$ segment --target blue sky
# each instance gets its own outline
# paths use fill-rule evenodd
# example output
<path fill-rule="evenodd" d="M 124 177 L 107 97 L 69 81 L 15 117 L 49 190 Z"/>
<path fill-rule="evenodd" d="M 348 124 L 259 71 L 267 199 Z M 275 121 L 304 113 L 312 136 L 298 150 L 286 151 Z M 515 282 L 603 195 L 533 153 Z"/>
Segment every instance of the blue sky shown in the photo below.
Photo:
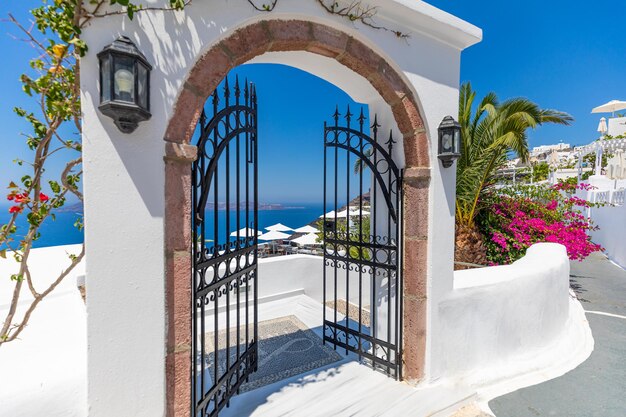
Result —
<path fill-rule="evenodd" d="M 578 144 L 589 143 L 595 136 L 599 115 L 590 114 L 591 108 L 612 99 L 626 99 L 626 44 L 623 33 L 625 23 L 623 14 L 615 12 L 618 2 L 602 0 L 593 1 L 529 0 L 522 2 L 506 2 L 495 0 L 458 1 L 434 0 L 429 2 L 480 27 L 485 31 L 483 42 L 465 51 L 462 58 L 461 81 L 471 81 L 480 96 L 494 90 L 501 99 L 517 96 L 528 97 L 543 107 L 569 112 L 576 120 L 572 127 L 544 126 L 530 133 L 531 146 L 562 141 Z M 260 150 L 261 200 L 265 202 L 304 202 L 319 201 L 321 194 L 322 122 L 330 118 L 336 104 L 344 106 L 351 101 L 344 93 L 323 81 L 294 69 L 275 66 L 256 65 L 239 68 L 237 72 L 255 81 L 258 87 L 260 119 Z M 10 162 L 17 157 L 29 157 L 20 133 L 28 128 L 10 111 L 15 105 L 29 105 L 29 100 L 22 94 L 18 76 L 28 68 L 28 59 L 35 53 L 28 45 L 13 38 L 17 32 L 8 22 L 1 22 L 0 43 L 5 59 L 0 68 L 3 92 L 0 101 L 0 186 L 3 190 L 9 180 L 18 177 L 19 170 Z M 0 17 L 12 12 L 19 20 L 27 19 L 27 10 L 40 3 L 33 0 L 25 0 L 18 2 L 1 2 Z M 52 169 L 60 167 L 61 157 Z"/>

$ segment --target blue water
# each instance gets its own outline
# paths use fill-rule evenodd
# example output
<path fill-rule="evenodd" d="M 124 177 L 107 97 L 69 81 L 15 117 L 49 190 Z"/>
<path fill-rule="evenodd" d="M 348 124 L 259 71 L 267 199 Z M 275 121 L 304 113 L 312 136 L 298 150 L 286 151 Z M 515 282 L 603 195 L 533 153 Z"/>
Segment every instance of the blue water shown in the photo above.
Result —
<path fill-rule="evenodd" d="M 259 228 L 262 232 L 267 227 L 279 223 L 283 224 L 294 229 L 304 226 L 316 220 L 324 213 L 322 204 L 307 205 L 299 204 L 288 204 L 295 207 L 278 210 L 258 210 L 259 222 Z M 238 230 L 236 220 L 236 211 L 233 210 L 229 211 L 229 226 L 227 231 L 226 224 L 226 210 L 218 210 L 218 242 L 223 243 L 229 239 L 230 232 Z M 214 227 L 214 211 L 206 211 L 206 225 L 205 238 L 211 240 L 215 240 Z M 250 210 L 248 221 L 246 223 L 245 214 L 245 210 L 240 211 L 240 216 L 239 230 L 247 226 L 252 228 L 253 224 L 253 214 Z"/>
<path fill-rule="evenodd" d="M 33 243 L 33 248 L 52 246 L 74 244 L 83 243 L 83 232 L 74 227 L 74 223 L 83 214 L 68 212 L 56 213 L 56 221 L 49 218 L 45 221 L 40 229 L 41 237 Z M 28 224 L 25 216 L 21 215 L 18 219 L 16 236 L 23 236 L 28 230 Z M 0 207 L 0 225 L 6 224 L 9 220 L 10 216 L 6 211 L 6 207 Z M 0 249 L 3 249 L 3 245 L 0 245 Z"/>
<path fill-rule="evenodd" d="M 41 228 L 41 236 L 32 246 L 36 248 L 41 247 L 74 244 L 82 243 L 84 238 L 83 232 L 78 230 L 74 226 L 76 219 L 81 215 L 77 213 L 64 212 L 58 213 L 55 222 L 48 218 Z M 282 223 L 294 229 L 305 225 L 316 219 L 323 214 L 322 204 L 285 204 L 285 206 L 299 207 L 279 210 L 259 210 L 259 229 L 278 223 Z M 220 234 L 220 241 L 224 242 L 223 237 L 226 233 L 225 227 L 226 221 L 226 211 L 218 211 L 218 230 Z M 27 232 L 28 226 L 24 215 L 20 217 L 17 234 L 22 235 Z M 5 206 L 0 208 L 0 225 L 6 224 L 10 217 Z M 213 221 L 207 221 L 207 238 L 213 239 Z M 236 231 L 235 214 L 231 211 L 231 220 L 230 231 Z M 244 227 L 244 219 L 241 218 L 240 228 Z M 207 213 L 211 219 L 213 218 L 211 213 Z M 0 249 L 4 248 L 0 244 Z M 252 214 L 249 219 L 252 220 Z"/>

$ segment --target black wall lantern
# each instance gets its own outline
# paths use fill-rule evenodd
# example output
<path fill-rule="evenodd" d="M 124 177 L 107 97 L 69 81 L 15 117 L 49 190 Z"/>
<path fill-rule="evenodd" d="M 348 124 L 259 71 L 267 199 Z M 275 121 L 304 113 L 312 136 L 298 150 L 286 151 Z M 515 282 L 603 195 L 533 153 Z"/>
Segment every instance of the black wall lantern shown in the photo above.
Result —
<path fill-rule="evenodd" d="M 461 156 L 460 152 L 461 148 L 461 127 L 459 123 L 454 120 L 452 116 L 446 116 L 442 121 L 438 128 L 439 142 L 438 158 L 442 161 L 442 165 L 447 168 L 451 166 L 455 160 Z"/>
<path fill-rule="evenodd" d="M 139 122 L 150 119 L 150 72 L 152 67 L 133 42 L 125 36 L 121 36 L 111 44 L 105 47 L 98 55 L 100 70 L 100 103 L 99 108 L 102 113 L 114 119 L 116 126 L 124 133 L 132 133 L 137 127 Z"/>

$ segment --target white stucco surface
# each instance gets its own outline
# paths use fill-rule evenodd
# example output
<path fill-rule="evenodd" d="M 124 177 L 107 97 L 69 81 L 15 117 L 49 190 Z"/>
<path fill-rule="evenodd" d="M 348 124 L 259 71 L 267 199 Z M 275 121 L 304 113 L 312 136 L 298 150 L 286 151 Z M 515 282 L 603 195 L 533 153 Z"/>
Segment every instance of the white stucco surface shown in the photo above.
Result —
<path fill-rule="evenodd" d="M 592 241 L 602 246 L 609 259 L 621 267 L 626 269 L 626 240 L 625 236 L 626 226 L 626 204 L 623 200 L 623 194 L 626 187 L 626 179 L 614 180 L 602 175 L 593 175 L 586 181 L 595 188 L 591 190 L 578 190 L 576 194 L 578 197 L 594 203 L 604 203 L 604 206 L 588 208 L 586 214 L 599 229 L 591 231 Z"/>
<path fill-rule="evenodd" d="M 596 243 L 600 244 L 605 250 L 605 252 L 610 259 L 623 268 L 626 268 L 626 203 L 618 206 L 613 206 L 609 205 L 604 207 L 591 208 L 591 217 L 594 223 L 599 229 L 591 232 L 592 240 Z"/>
<path fill-rule="evenodd" d="M 479 29 L 423 2 L 379 0 L 370 3 L 378 8 L 377 20 L 382 24 L 411 34 L 410 39 L 402 40 L 385 31 L 378 31 L 328 14 L 314 1 L 279 1 L 273 13 L 258 13 L 244 0 L 195 1 L 185 12 L 170 13 L 152 12 L 139 13 L 132 22 L 121 16 L 97 19 L 84 31 L 83 37 L 91 49 L 81 63 L 81 85 L 84 120 L 83 132 L 85 212 L 87 252 L 88 318 L 89 407 L 91 416 L 158 416 L 164 413 L 165 371 L 165 299 L 163 242 L 164 188 L 163 137 L 175 103 L 190 70 L 201 54 L 241 26 L 262 19 L 307 19 L 340 29 L 360 40 L 385 57 L 412 85 L 420 104 L 430 141 L 431 176 L 429 218 L 429 262 L 427 266 L 429 293 L 427 375 L 437 377 L 431 370 L 432 339 L 440 336 L 439 311 L 433 303 L 452 289 L 453 218 L 455 170 L 441 168 L 436 156 L 436 129 L 443 117 L 457 113 L 461 50 L 479 41 L 482 35 Z M 143 123 L 131 136 L 120 133 L 111 120 L 98 111 L 98 69 L 96 53 L 120 35 L 130 36 L 154 67 L 151 78 L 151 120 Z M 364 81 L 337 71 L 324 72 L 325 59 L 318 57 L 308 64 L 308 70 L 321 76 L 336 76 L 339 87 L 353 94 Z M 386 113 L 379 98 L 372 96 L 371 103 L 376 112 Z"/>
<path fill-rule="evenodd" d="M 581 305 L 569 294 L 569 261 L 564 247 L 558 244 L 540 243 L 529 248 L 526 256 L 510 265 L 455 272 L 455 288 L 439 305 L 440 318 L 442 322 L 443 336 L 438 341 L 440 371 L 442 375 L 490 392 L 500 392 L 520 388 L 512 381 L 526 381 L 526 386 L 559 375 L 579 364 L 590 354 L 593 344 L 590 332 Z"/>
<path fill-rule="evenodd" d="M 0 347 L 0 367 L 2 374 L 0 381 L 0 417 L 29 417 L 38 416 L 61 417 L 82 417 L 87 415 L 86 388 L 86 323 L 85 306 L 76 285 L 77 277 L 84 274 L 84 264 L 79 264 L 49 296 L 41 302 L 32 315 L 28 326 L 16 340 Z M 69 261 L 67 253 L 78 254 L 81 245 L 71 245 L 32 250 L 30 266 L 37 290 L 43 291 L 45 284 L 51 282 Z M 12 259 L 0 259 L 0 318 L 5 319 L 14 285 L 8 278 L 11 273 L 17 272 L 18 264 Z M 24 283 L 18 314 L 23 313 L 33 299 Z"/>

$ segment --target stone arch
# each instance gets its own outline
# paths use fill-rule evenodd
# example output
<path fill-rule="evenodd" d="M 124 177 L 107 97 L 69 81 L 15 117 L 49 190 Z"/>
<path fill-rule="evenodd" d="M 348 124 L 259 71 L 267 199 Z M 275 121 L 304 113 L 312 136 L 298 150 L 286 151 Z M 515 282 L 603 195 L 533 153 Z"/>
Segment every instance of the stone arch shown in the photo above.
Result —
<path fill-rule="evenodd" d="M 209 49 L 194 65 L 179 96 L 165 134 L 165 232 L 167 337 L 166 380 L 168 416 L 189 416 L 191 361 L 190 355 L 191 337 L 191 262 L 190 255 L 192 235 L 191 226 L 191 163 L 196 157 L 196 149 L 190 142 L 205 101 L 231 69 L 267 52 L 305 51 L 334 59 L 366 79 L 389 106 L 403 138 L 405 165 L 405 207 L 411 207 L 404 211 L 404 260 L 403 265 L 404 287 L 403 337 L 404 353 L 404 376 L 410 381 L 418 381 L 423 377 L 426 345 L 426 276 L 430 165 L 428 137 L 416 97 L 407 81 L 379 54 L 354 37 L 326 25 L 304 20 L 263 20 L 240 28 Z"/>

